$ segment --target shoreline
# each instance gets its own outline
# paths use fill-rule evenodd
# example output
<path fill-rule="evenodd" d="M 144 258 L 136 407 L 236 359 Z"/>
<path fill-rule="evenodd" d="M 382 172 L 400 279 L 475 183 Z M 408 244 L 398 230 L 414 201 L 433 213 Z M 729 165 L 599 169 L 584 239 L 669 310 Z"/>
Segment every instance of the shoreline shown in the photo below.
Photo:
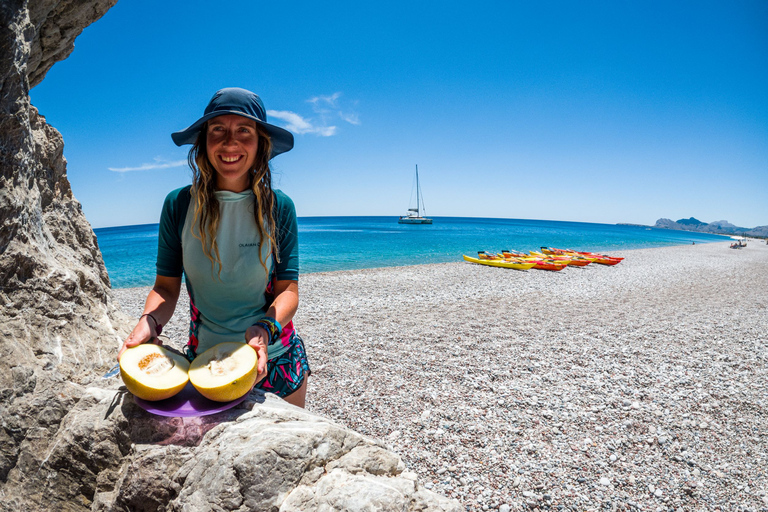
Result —
<path fill-rule="evenodd" d="M 464 264 L 465 262 L 460 259 L 456 259 L 446 262 L 442 262 L 415 264 L 399 265 L 353 269 L 326 270 L 322 271 L 302 273 L 300 275 L 300 280 L 309 275 L 326 274 L 331 274 L 339 272 L 352 272 L 372 270 L 382 270 L 409 267 L 417 267 L 435 265 L 443 265 L 455 263 Z M 624 249 L 607 251 L 596 251 L 596 252 L 613 256 L 620 256 L 633 251 L 639 251 L 661 249 L 665 249 L 673 247 L 684 247 L 690 244 L 677 244 L 667 246 Z M 112 292 L 125 293 L 130 293 L 129 290 L 149 290 L 152 285 L 133 286 L 129 287 L 112 288 Z M 764 241 L 760 239 L 747 238 L 747 243 L 768 243 L 768 239 Z M 714 242 L 700 242 L 700 245 L 722 243 L 726 240 Z M 727 241 L 732 243 L 733 239 L 729 237 Z M 737 239 L 744 239 L 738 236 Z M 183 285 L 182 292 L 185 292 Z M 721 235 L 726 237 L 729 235 Z"/>
<path fill-rule="evenodd" d="M 294 322 L 305 341 L 313 373 L 309 385 L 307 409 L 386 443 L 397 452 L 425 487 L 458 499 L 470 510 L 528 510 L 535 507 L 597 509 L 607 506 L 653 510 L 659 507 L 692 510 L 768 508 L 768 413 L 768 246 L 757 241 L 735 251 L 724 242 L 616 251 L 627 259 L 615 267 L 591 265 L 557 272 L 508 270 L 460 262 L 301 274 L 301 304 Z M 112 290 L 123 311 L 137 318 L 149 287 Z M 165 331 L 174 341 L 186 340 L 187 310 L 183 297 Z"/>

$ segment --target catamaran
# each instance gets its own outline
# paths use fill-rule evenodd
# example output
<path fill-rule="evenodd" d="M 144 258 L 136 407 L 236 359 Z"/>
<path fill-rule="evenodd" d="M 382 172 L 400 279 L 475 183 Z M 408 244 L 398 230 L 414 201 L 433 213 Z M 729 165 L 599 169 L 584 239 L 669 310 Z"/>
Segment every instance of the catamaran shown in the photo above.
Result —
<path fill-rule="evenodd" d="M 423 196 L 422 198 L 419 183 L 418 167 L 416 164 L 416 208 L 409 208 L 405 216 L 400 216 L 398 222 L 402 224 L 432 224 L 433 220 L 422 215 L 423 205 Z"/>

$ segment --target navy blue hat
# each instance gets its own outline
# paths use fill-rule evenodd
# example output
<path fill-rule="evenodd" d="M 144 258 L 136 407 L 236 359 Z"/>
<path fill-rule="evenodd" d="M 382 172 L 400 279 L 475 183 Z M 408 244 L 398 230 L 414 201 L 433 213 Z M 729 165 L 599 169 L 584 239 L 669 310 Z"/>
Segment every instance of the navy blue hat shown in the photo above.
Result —
<path fill-rule="evenodd" d="M 184 130 L 172 133 L 172 139 L 177 146 L 195 143 L 203 124 L 210 119 L 221 115 L 234 114 L 254 120 L 257 124 L 264 128 L 269 135 L 272 143 L 272 150 L 270 159 L 293 148 L 294 142 L 294 137 L 289 131 L 271 124 L 267 123 L 266 111 L 260 98 L 252 92 L 241 88 L 225 88 L 216 92 L 205 109 L 204 115 L 193 124 Z"/>

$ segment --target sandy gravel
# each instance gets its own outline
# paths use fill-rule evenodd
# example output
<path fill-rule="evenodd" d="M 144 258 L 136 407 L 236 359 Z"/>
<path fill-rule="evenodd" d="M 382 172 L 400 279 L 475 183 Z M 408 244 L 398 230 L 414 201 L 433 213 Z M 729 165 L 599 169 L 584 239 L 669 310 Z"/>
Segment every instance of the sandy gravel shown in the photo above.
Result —
<path fill-rule="evenodd" d="M 768 510 L 768 245 L 756 241 L 737 251 L 718 243 L 621 252 L 627 259 L 616 267 L 593 265 L 556 272 L 507 270 L 459 262 L 455 263 L 302 275 L 300 283 L 302 302 L 295 322 L 305 341 L 313 368 L 307 408 L 389 444 L 430 489 L 458 499 L 470 510 Z M 114 290 L 125 312 L 139 316 L 147 288 Z M 186 305 L 180 305 L 166 332 L 179 341 L 186 339 Z"/>

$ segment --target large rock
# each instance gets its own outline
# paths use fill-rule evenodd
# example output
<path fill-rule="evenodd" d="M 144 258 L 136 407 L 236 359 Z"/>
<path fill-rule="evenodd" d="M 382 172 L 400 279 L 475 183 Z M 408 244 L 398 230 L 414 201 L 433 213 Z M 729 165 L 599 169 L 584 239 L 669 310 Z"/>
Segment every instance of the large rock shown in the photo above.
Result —
<path fill-rule="evenodd" d="M 86 388 L 75 407 L 64 417 L 54 438 L 46 440 L 35 433 L 23 442 L 30 447 L 6 481 L 0 510 L 14 512 L 21 510 L 178 511 L 305 511 L 310 510 L 463 511 L 460 504 L 421 488 L 415 474 L 406 471 L 402 459 L 377 442 L 289 404 L 271 394 L 253 392 L 239 408 L 200 418 L 164 418 L 150 415 L 137 406 L 125 390 Z"/>
<path fill-rule="evenodd" d="M 76 36 L 89 24 L 101 17 L 117 0 L 0 0 L 0 263 L 0 511 L 168 510 L 460 510 L 459 504 L 418 488 L 415 475 L 405 472 L 400 458 L 376 442 L 291 406 L 272 395 L 252 394 L 245 407 L 197 420 L 166 419 L 146 414 L 117 382 L 99 378 L 114 362 L 115 352 L 133 322 L 119 313 L 112 299 L 109 280 L 95 236 L 71 190 L 66 174 L 63 139 L 30 104 L 29 89 L 43 79 L 50 66 L 71 54 Z"/>
<path fill-rule="evenodd" d="M 29 89 L 43 78 L 53 63 L 66 57 L 72 51 L 75 37 L 89 24 L 103 15 L 117 0 L 65 1 L 39 0 L 31 2 L 4 0 L 0 3 L 0 205 L 0 396 L 2 403 L 0 410 L 0 481 L 4 480 L 21 455 L 21 444 L 31 436 L 49 436 L 56 432 L 60 420 L 83 393 L 70 383 L 87 383 L 112 363 L 117 345 L 128 325 L 111 300 L 109 280 L 94 234 L 71 190 L 67 179 L 62 138 L 30 104 Z"/>
<path fill-rule="evenodd" d="M 28 7 L 26 2 L 3 0 L 1 5 L 0 60 L 0 219 L 0 348 L 4 354 L 13 353 L 12 365 L 55 368 L 69 378 L 82 381 L 88 372 L 112 359 L 118 334 L 113 320 L 118 315 L 111 301 L 109 279 L 93 232 L 71 190 L 67 177 L 62 138 L 29 103 L 29 88 L 41 80 L 52 65 L 70 54 L 76 37 L 84 27 L 101 17 L 117 0 L 67 1 L 37 0 Z M 9 372 L 0 371 L 0 389 L 10 387 Z M 9 364 L 8 358 L 2 357 L 0 364 Z"/>

